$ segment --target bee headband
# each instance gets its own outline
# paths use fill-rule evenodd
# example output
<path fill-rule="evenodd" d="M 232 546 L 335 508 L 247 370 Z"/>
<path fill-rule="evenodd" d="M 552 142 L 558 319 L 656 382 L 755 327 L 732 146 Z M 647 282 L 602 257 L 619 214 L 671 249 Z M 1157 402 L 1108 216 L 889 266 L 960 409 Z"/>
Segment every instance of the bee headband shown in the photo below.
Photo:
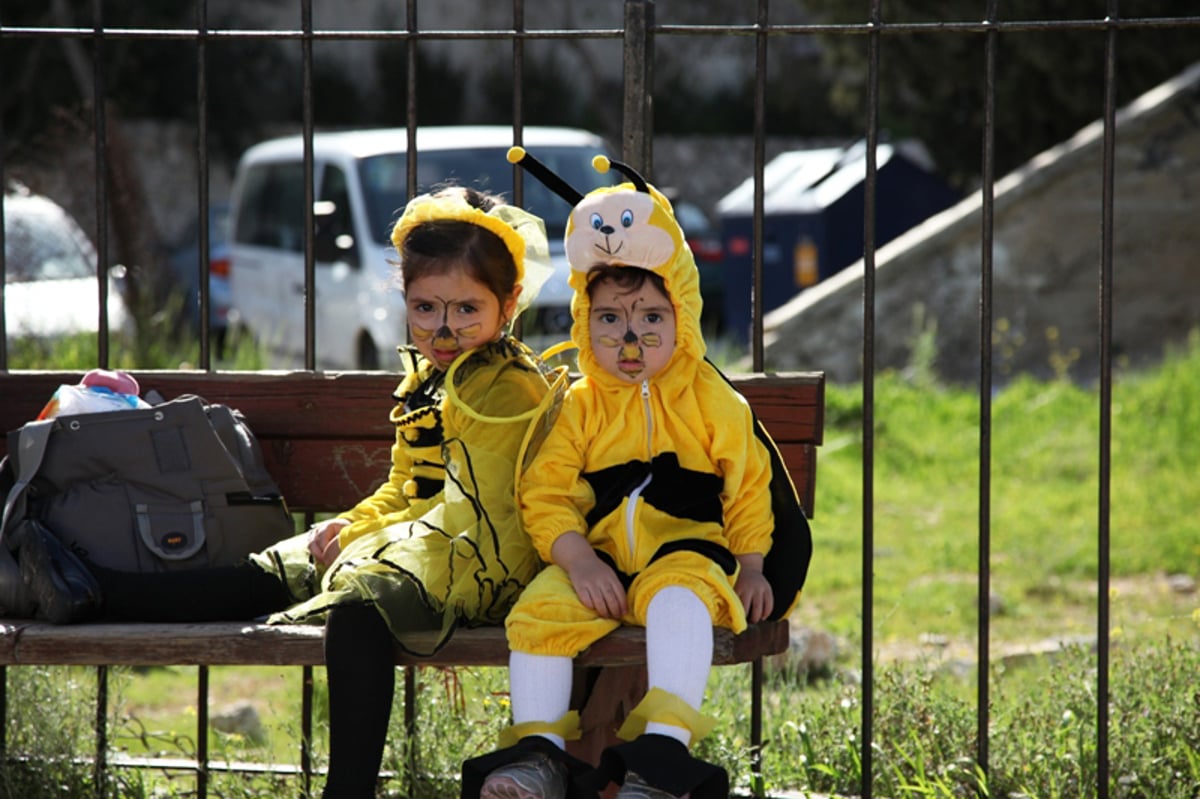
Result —
<path fill-rule="evenodd" d="M 523 287 L 518 303 L 522 310 L 533 301 L 551 272 L 548 247 L 543 220 L 513 205 L 498 204 L 486 212 L 470 204 L 462 191 L 443 191 L 417 197 L 408 203 L 403 214 L 393 227 L 391 239 L 397 253 L 402 254 L 403 242 L 418 225 L 440 221 L 459 221 L 479 226 L 497 235 L 504 243 L 514 260 L 517 283 Z"/>

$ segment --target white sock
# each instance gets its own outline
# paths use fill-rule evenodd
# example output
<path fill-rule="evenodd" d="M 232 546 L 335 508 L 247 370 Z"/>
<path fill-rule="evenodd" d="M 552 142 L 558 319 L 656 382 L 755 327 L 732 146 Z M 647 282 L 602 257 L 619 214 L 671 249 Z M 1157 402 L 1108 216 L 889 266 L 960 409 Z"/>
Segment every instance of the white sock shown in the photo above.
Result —
<path fill-rule="evenodd" d="M 691 590 L 678 586 L 667 586 L 654 596 L 647 609 L 646 631 L 648 683 L 650 688 L 658 687 L 675 695 L 698 711 L 702 703 L 711 666 L 713 646 L 712 621 L 706 605 Z M 688 746 L 691 738 L 690 730 L 678 726 L 649 721 L 645 732 L 666 735 Z"/>
<path fill-rule="evenodd" d="M 569 710 L 573 673 L 573 659 L 565 656 L 538 655 L 514 651 L 510 655 L 509 670 L 513 723 L 518 724 L 535 721 L 552 723 L 562 718 Z M 565 741 L 560 734 L 540 733 L 561 749 L 565 748 Z"/>

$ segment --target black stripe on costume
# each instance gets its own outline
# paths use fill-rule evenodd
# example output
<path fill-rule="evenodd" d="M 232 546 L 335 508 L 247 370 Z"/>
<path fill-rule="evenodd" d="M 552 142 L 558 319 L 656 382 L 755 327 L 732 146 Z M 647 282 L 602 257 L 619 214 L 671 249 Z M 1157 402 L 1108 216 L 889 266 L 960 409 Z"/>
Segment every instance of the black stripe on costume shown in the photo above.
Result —
<path fill-rule="evenodd" d="M 650 564 L 664 556 L 679 551 L 691 551 L 704 556 L 715 562 L 727 575 L 731 576 L 736 572 L 738 564 L 736 558 L 730 550 L 724 546 L 713 541 L 702 539 L 683 539 L 667 542 L 660 546 L 651 559 Z"/>
<path fill-rule="evenodd" d="M 687 469 L 681 466 L 676 453 L 668 452 L 656 456 L 651 463 L 632 461 L 598 471 L 585 473 L 582 477 L 591 485 L 597 503 L 586 516 L 586 523 L 591 527 L 620 507 L 621 503 L 652 473 L 653 478 L 641 495 L 644 500 L 658 510 L 680 519 L 723 525 L 723 510 L 721 500 L 724 482 L 718 475 Z"/>
<path fill-rule="evenodd" d="M 670 553 L 681 551 L 690 551 L 704 556 L 715 562 L 727 575 L 732 576 L 737 568 L 736 558 L 729 549 L 715 542 L 703 539 L 690 538 L 671 541 L 662 544 L 648 562 L 647 566 Z M 631 575 L 620 570 L 610 554 L 602 550 L 595 549 L 596 555 L 613 570 L 627 591 L 638 572 Z"/>
<path fill-rule="evenodd" d="M 444 488 L 444 480 L 440 479 L 417 476 L 414 476 L 413 479 L 417 486 L 416 499 L 427 499 L 433 497 Z"/>

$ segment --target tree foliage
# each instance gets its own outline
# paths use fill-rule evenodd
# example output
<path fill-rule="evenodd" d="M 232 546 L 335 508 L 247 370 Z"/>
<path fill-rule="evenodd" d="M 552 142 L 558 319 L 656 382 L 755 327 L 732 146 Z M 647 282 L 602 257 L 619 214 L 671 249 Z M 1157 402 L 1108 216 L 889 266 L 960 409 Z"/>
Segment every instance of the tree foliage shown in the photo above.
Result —
<path fill-rule="evenodd" d="M 932 24 L 927 32 L 886 33 L 887 23 L 976 22 L 984 18 L 987 4 L 974 0 L 889 0 L 881 5 L 884 28 L 879 50 L 879 127 L 893 137 L 913 136 L 925 142 L 947 177 L 964 190 L 977 182 L 980 173 L 986 96 L 985 34 L 939 30 Z M 1001 31 L 997 36 L 994 112 L 996 175 L 1005 174 L 1039 152 L 1066 139 L 1103 114 L 1106 30 L 1044 26 L 1040 29 Z M 1181 71 L 1196 59 L 1196 27 L 1148 26 L 1119 30 L 1116 42 L 1116 95 L 1119 106 Z M 830 97 L 837 112 L 856 115 L 865 122 L 868 87 L 868 38 L 860 33 L 835 32 L 821 35 L 825 60 L 835 78 Z M 1106 0 L 1005 0 L 997 3 L 999 22 L 1030 21 L 1103 20 L 1108 13 Z M 861 25 L 869 20 L 869 4 L 830 0 L 807 0 L 808 9 L 822 22 Z M 1139 0 L 1122 4 L 1122 17 L 1157 18 L 1195 14 L 1195 0 Z"/>
<path fill-rule="evenodd" d="M 883 136 L 919 138 L 931 150 L 942 172 L 962 190 L 974 186 L 980 174 L 986 87 L 984 33 L 941 29 L 937 23 L 982 20 L 988 4 L 977 0 L 888 0 L 880 4 L 884 32 L 880 38 L 879 125 Z M 1087 29 L 1056 27 L 1002 31 L 996 34 L 995 127 L 996 172 L 1003 174 L 1102 115 L 1106 29 L 1094 25 Z M 769 37 L 764 122 L 769 134 L 856 138 L 866 131 L 869 39 L 862 31 L 872 5 L 864 0 L 779 0 L 772 8 L 771 22 L 830 22 L 852 26 L 815 35 Z M 304 110 L 298 41 L 217 38 L 207 45 L 206 93 L 210 147 L 228 159 L 283 124 L 294 126 Z M 39 135 L 67 125 L 87 129 L 95 43 L 87 34 L 69 39 L 6 36 L 0 48 L 0 78 L 6 83 L 2 112 L 6 154 L 36 159 Z M 664 36 L 655 61 L 654 117 L 656 132 L 746 134 L 753 131 L 755 86 L 752 39 L 744 36 L 734 62 L 739 73 L 717 88 L 695 81 L 695 52 Z M 182 38 L 113 38 L 103 42 L 105 98 L 125 117 L 194 120 L 197 115 L 197 43 Z M 356 75 L 333 59 L 314 59 L 313 108 L 317 127 L 403 124 L 407 118 L 407 53 L 404 41 L 378 43 L 372 76 Z M 586 126 L 611 136 L 619 115 L 603 114 L 601 99 L 621 89 L 595 64 L 583 59 L 591 85 L 578 87 L 565 80 L 564 63 L 587 54 L 583 43 L 570 39 L 529 49 L 522 87 L 526 122 Z M 421 123 L 510 122 L 514 78 L 504 63 L 485 70 L 460 67 L 435 49 L 417 48 L 417 110 Z M 1195 58 L 1196 25 L 1145 25 L 1117 32 L 1116 93 L 1120 105 L 1180 71 Z M 4 26 L 92 26 L 97 6 L 92 0 L 8 0 L 2 9 Z M 196 28 L 196 3 L 129 3 L 100 5 L 104 26 L 147 29 Z M 1111 0 L 996 0 L 999 21 L 1103 20 Z M 1127 0 L 1120 8 L 1124 18 L 1166 18 L 1195 14 L 1195 0 Z M 706 1 L 687 5 L 684 22 L 710 24 L 751 21 L 725 4 Z M 261 6 L 224 6 L 205 20 L 210 28 L 237 28 L 270 4 L 283 6 L 291 0 L 265 0 Z M 917 32 L 889 32 L 893 23 L 928 23 Z M 680 23 L 662 6 L 659 23 Z M 730 42 L 712 37 L 714 52 Z"/>

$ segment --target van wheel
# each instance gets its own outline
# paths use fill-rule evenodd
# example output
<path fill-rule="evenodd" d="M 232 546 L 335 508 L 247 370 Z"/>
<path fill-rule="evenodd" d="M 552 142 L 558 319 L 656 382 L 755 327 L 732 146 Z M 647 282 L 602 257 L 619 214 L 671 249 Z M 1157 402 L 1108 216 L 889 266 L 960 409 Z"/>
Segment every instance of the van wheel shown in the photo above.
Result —
<path fill-rule="evenodd" d="M 380 367 L 378 351 L 373 341 L 367 337 L 360 338 L 358 349 L 358 363 L 357 365 L 360 370 L 378 370 Z"/>

